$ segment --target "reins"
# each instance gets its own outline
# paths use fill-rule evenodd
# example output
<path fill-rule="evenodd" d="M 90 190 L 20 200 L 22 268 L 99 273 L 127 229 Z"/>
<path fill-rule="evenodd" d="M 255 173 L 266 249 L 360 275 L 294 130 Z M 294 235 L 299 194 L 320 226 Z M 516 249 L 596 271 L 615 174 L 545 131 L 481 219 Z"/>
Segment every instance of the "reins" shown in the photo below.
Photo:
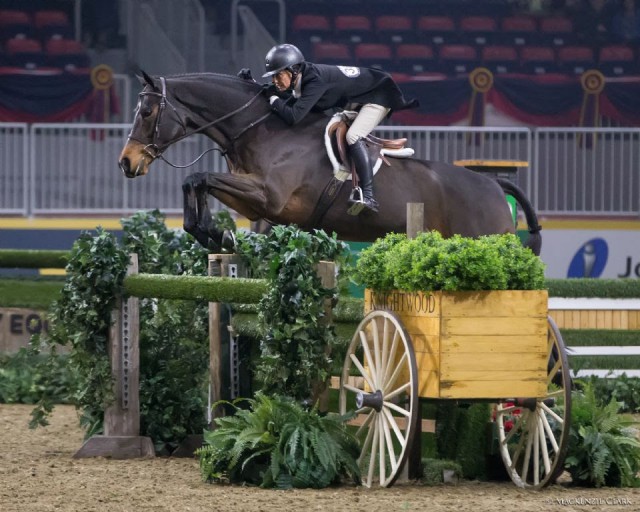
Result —
<path fill-rule="evenodd" d="M 221 149 L 217 147 L 208 149 L 203 152 L 193 161 L 185 165 L 180 165 L 174 164 L 166 159 L 163 155 L 164 151 L 170 146 L 190 136 L 201 132 L 236 115 L 249 107 L 262 95 L 262 91 L 260 91 L 242 106 L 188 133 L 186 127 L 177 110 L 168 99 L 166 93 L 166 81 L 165 77 L 160 77 L 162 92 L 150 91 L 144 92 L 140 92 L 139 96 L 151 95 L 160 97 L 159 111 L 156 120 L 153 137 L 153 142 L 145 145 L 143 149 L 153 160 L 160 159 L 172 167 L 181 169 L 191 167 L 200 160 L 208 153 L 214 151 L 219 151 L 224 157 L 229 149 Z M 167 104 L 171 107 L 184 133 L 180 136 L 168 142 L 161 147 L 155 143 L 155 139 L 158 137 L 161 123 L 161 118 Z M 245 133 L 268 118 L 272 112 L 270 111 L 265 114 L 245 127 L 233 137 L 229 138 L 229 143 L 232 144 Z M 132 136 L 133 125 L 128 137 L 144 145 L 144 142 Z M 153 148 L 153 153 L 149 150 Z"/>

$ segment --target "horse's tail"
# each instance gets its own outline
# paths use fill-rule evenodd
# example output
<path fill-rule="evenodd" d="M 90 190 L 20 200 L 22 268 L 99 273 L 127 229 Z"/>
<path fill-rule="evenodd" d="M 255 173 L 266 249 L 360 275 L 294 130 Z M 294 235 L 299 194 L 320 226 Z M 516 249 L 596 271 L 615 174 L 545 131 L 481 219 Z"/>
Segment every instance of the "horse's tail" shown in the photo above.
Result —
<path fill-rule="evenodd" d="M 509 180 L 501 178 L 496 178 L 503 191 L 513 196 L 521 207 L 524 213 L 528 229 L 530 235 L 525 242 L 524 245 L 532 250 L 536 255 L 540 255 L 542 240 L 540 232 L 542 227 L 538 224 L 537 215 L 531 203 L 522 190 Z"/>

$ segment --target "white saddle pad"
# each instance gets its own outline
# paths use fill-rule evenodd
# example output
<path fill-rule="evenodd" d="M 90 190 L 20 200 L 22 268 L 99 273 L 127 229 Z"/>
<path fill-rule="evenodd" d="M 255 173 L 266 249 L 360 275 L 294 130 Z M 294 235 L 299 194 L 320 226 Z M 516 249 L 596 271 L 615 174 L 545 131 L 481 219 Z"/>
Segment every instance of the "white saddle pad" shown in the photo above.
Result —
<path fill-rule="evenodd" d="M 333 115 L 329 121 L 325 130 L 325 145 L 328 156 L 332 164 L 334 176 L 340 181 L 344 181 L 351 178 L 351 174 L 350 170 L 343 166 L 334 151 L 329 134 L 330 128 L 335 124 L 341 121 L 345 118 L 352 120 L 357 116 L 357 112 L 349 111 L 343 111 Z M 396 158 L 407 158 L 413 156 L 415 152 L 412 148 L 404 148 L 400 149 L 381 149 L 381 155 Z M 378 172 L 383 161 L 382 158 L 378 158 L 374 166 L 373 171 L 374 175 Z"/>

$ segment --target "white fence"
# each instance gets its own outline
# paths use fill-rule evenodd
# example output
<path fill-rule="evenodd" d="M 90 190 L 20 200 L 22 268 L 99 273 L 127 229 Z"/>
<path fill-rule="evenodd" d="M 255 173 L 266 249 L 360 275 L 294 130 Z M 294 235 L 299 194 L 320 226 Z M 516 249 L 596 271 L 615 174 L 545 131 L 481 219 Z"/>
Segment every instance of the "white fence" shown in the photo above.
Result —
<path fill-rule="evenodd" d="M 568 347 L 568 352 L 569 356 L 636 356 L 640 355 L 640 346 L 601 346 L 579 347 Z M 583 369 L 572 372 L 574 377 L 582 377 L 595 376 L 603 378 L 614 378 L 625 374 L 629 377 L 640 377 L 640 369 L 618 369 L 614 370 L 604 369 Z"/>
<path fill-rule="evenodd" d="M 154 163 L 148 176 L 131 180 L 125 179 L 117 167 L 117 160 L 130 128 L 130 124 L 32 124 L 0 123 L 0 213 L 21 215 L 99 213 L 119 214 L 147 208 L 158 208 L 174 213 L 182 210 L 181 184 L 186 175 L 197 171 L 226 172 L 226 164 L 217 151 L 208 154 L 190 169 L 176 170 L 161 162 Z M 577 215 L 640 216 L 640 129 L 557 129 L 385 126 L 377 130 L 378 135 L 391 138 L 406 137 L 420 159 L 449 162 L 461 159 L 492 159 L 529 161 L 529 168 L 520 170 L 517 180 L 540 214 Z M 185 164 L 215 145 L 203 136 L 194 136 L 169 149 L 165 156 L 176 164 Z M 595 137 L 595 143 L 585 141 Z"/>

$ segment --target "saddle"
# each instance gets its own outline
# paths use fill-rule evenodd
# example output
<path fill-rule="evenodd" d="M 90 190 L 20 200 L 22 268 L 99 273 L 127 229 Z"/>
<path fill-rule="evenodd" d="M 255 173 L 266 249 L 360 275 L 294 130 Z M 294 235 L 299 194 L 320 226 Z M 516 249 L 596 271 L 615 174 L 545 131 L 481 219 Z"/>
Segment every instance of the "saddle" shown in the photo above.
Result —
<path fill-rule="evenodd" d="M 346 134 L 357 113 L 350 111 L 344 111 L 334 115 L 327 125 L 325 133 L 325 144 L 328 155 L 332 163 L 335 178 L 341 181 L 345 181 L 349 178 L 353 179 L 354 187 L 357 182 L 357 177 L 354 167 L 351 162 L 347 149 Z M 387 157 L 400 158 L 406 158 L 414 155 L 414 150 L 405 146 L 407 138 L 393 139 L 383 139 L 370 134 L 365 138 L 366 146 L 369 152 L 370 161 L 375 162 L 373 169 L 374 176 L 380 168 L 383 162 L 390 167 Z"/>
<path fill-rule="evenodd" d="M 346 137 L 346 132 L 358 113 L 350 111 L 343 111 L 333 115 L 325 130 L 325 147 L 333 168 L 333 176 L 328 182 L 323 190 L 317 203 L 309 218 L 302 226 L 311 228 L 318 226 L 326 212 L 334 202 L 346 180 L 351 178 L 353 185 L 350 201 L 356 201 L 349 209 L 350 214 L 357 215 L 362 208 L 363 199 L 361 190 L 357 183 L 357 174 L 348 155 Z M 366 139 L 366 146 L 369 152 L 370 161 L 375 162 L 373 169 L 374 175 L 380 168 L 383 161 L 389 166 L 390 164 L 386 157 L 406 158 L 415 154 L 413 149 L 404 147 L 407 139 L 388 140 L 369 135 Z"/>

